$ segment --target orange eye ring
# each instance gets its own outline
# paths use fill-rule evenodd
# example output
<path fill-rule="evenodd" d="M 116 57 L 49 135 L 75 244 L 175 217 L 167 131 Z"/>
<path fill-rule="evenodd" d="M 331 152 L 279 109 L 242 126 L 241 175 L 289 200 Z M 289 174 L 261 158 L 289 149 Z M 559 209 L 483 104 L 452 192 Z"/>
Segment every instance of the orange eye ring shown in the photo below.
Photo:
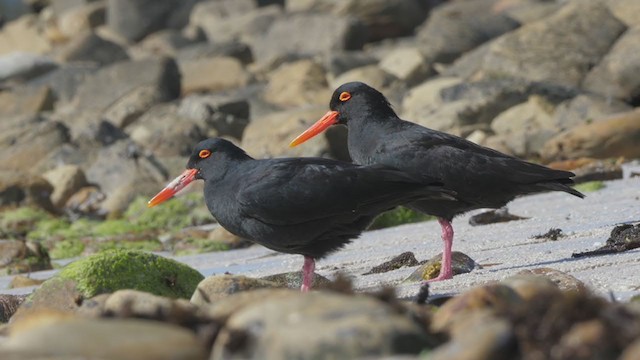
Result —
<path fill-rule="evenodd" d="M 342 92 L 339 97 L 339 100 L 343 102 L 347 101 L 351 98 L 351 94 L 348 92 Z"/>
<path fill-rule="evenodd" d="M 199 157 L 203 159 L 207 158 L 211 155 L 211 151 L 210 150 L 204 149 L 205 150 L 201 150 L 198 155 L 199 155 Z"/>

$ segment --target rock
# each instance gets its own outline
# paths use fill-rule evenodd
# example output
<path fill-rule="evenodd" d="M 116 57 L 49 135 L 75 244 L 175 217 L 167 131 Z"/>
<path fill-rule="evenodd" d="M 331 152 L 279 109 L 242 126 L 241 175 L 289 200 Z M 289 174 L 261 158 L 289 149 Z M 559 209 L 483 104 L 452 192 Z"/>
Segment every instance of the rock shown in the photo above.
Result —
<path fill-rule="evenodd" d="M 640 25 L 640 4 L 633 0 L 612 0 L 605 3 L 609 6 L 610 11 L 620 20 L 630 27 L 634 27 Z"/>
<path fill-rule="evenodd" d="M 64 206 L 65 209 L 72 214 L 85 215 L 99 215 L 101 209 L 102 203 L 106 197 L 104 193 L 96 186 L 85 186 L 72 195 L 67 201 Z"/>
<path fill-rule="evenodd" d="M 260 280 L 269 281 L 274 283 L 280 287 L 286 287 L 292 289 L 300 289 L 302 284 L 302 271 L 296 271 L 290 272 L 277 274 L 266 276 L 261 277 Z M 330 280 L 320 274 L 314 273 L 313 281 L 311 285 L 312 289 L 318 289 L 326 286 L 332 283 Z"/>
<path fill-rule="evenodd" d="M 12 52 L 5 55 L 0 55 L 0 81 L 11 80 L 15 80 L 22 81 L 35 78 L 53 70 L 57 68 L 57 64 L 47 56 L 30 53 L 20 52 Z"/>
<path fill-rule="evenodd" d="M 23 15 L 28 13 L 29 11 L 27 3 L 21 0 L 10 0 L 8 1 L 4 0 L 0 2 L 0 14 L 2 14 L 2 21 L 11 21 L 16 19 Z"/>
<path fill-rule="evenodd" d="M 117 291 L 107 297 L 104 303 L 102 311 L 106 314 L 117 317 L 132 317 L 152 319 L 156 318 L 160 316 L 168 319 L 172 318 L 179 319 L 181 314 L 193 313 L 197 308 L 184 299 L 178 299 L 176 300 L 151 294 L 146 292 L 125 289 Z"/>
<path fill-rule="evenodd" d="M 593 94 L 581 94 L 569 100 L 564 101 L 557 106 L 553 115 L 553 121 L 556 127 L 562 131 L 571 129 L 576 126 L 590 123 L 594 121 L 605 119 L 607 115 L 628 111 L 632 109 L 630 106 L 620 101 Z"/>
<path fill-rule="evenodd" d="M 469 219 L 469 224 L 473 226 L 477 226 L 490 224 L 514 221 L 525 220 L 529 218 L 516 215 L 509 213 L 507 206 L 498 209 L 486 211 L 472 216 Z"/>
<path fill-rule="evenodd" d="M 159 104 L 154 106 L 142 115 L 133 125 L 129 126 L 126 130 L 132 139 L 140 146 L 150 151 L 156 156 L 171 156 L 176 155 L 184 157 L 190 155 L 194 146 L 199 142 L 207 137 L 207 129 L 205 125 L 181 115 L 176 104 Z"/>
<path fill-rule="evenodd" d="M 203 346 L 192 332 L 173 325 L 142 320 L 86 319 L 61 315 L 54 313 L 38 313 L 13 325 L 11 335 L 0 347 L 0 356 L 18 355 L 22 358 L 47 358 L 59 356 L 63 358 L 122 359 L 204 359 L 206 351 Z"/>
<path fill-rule="evenodd" d="M 8 287 L 12 289 L 17 288 L 35 286 L 42 284 L 45 280 L 37 279 L 32 278 L 20 275 L 15 275 L 17 276 L 14 276 L 10 283 Z"/>
<path fill-rule="evenodd" d="M 107 0 L 107 25 L 111 30 L 129 41 L 134 42 L 141 39 L 145 36 L 164 27 L 171 12 L 178 7 L 179 2 L 174 0 L 170 0 L 159 2 L 152 0 Z"/>
<path fill-rule="evenodd" d="M 72 10 L 72 9 L 82 7 L 87 4 L 97 0 L 48 0 L 47 2 L 51 7 L 52 12 L 56 16 L 61 16 L 65 12 Z"/>
<path fill-rule="evenodd" d="M 199 283 L 190 301 L 194 304 L 200 306 L 208 304 L 215 303 L 221 299 L 240 292 L 263 288 L 275 288 L 279 285 L 271 281 L 251 278 L 239 275 L 224 274 L 226 275 L 215 275 L 207 277 Z"/>
<path fill-rule="evenodd" d="M 245 239 L 234 234 L 225 229 L 221 226 L 218 226 L 212 231 L 208 234 L 207 240 L 221 244 L 225 246 L 229 249 L 239 249 L 249 247 L 256 244 L 250 240 Z"/>
<path fill-rule="evenodd" d="M 396 79 L 394 76 L 383 70 L 378 65 L 369 65 L 356 68 L 346 71 L 330 82 L 331 88 L 336 88 L 345 83 L 355 81 L 363 82 L 376 89 L 383 91 L 392 85 Z M 330 98 L 326 99 L 330 101 Z"/>
<path fill-rule="evenodd" d="M 530 275 L 541 276 L 551 280 L 561 291 L 584 292 L 588 289 L 583 282 L 572 276 L 568 274 L 554 269 L 548 268 L 534 268 L 536 269 L 523 270 L 515 275 Z"/>
<path fill-rule="evenodd" d="M 47 270 L 52 269 L 51 263 L 47 252 L 40 243 L 27 242 L 16 240 L 0 240 L 0 271 L 7 274 L 28 273 L 43 270 Z"/>
<path fill-rule="evenodd" d="M 477 0 L 475 1 L 461 1 L 449 2 L 434 9 L 425 23 L 417 32 L 417 38 L 421 51 L 427 58 L 427 63 L 431 64 L 435 62 L 450 62 L 460 55 L 487 41 L 506 33 L 518 27 L 519 23 L 503 13 L 489 10 L 498 0 Z"/>
<path fill-rule="evenodd" d="M 42 32 L 39 26 L 37 16 L 29 14 L 7 24 L 0 30 L 0 55 L 18 51 L 39 54 L 48 53 L 51 49 L 51 45 Z"/>
<path fill-rule="evenodd" d="M 590 320 L 577 323 L 566 333 L 562 337 L 554 348 L 554 354 L 561 358 L 572 359 L 597 359 L 614 358 L 617 354 L 617 349 L 605 340 L 610 337 L 608 325 L 598 320 Z"/>
<path fill-rule="evenodd" d="M 287 143 L 326 113 L 328 107 L 324 106 L 297 109 L 273 113 L 259 118 L 253 119 L 246 128 L 242 140 L 242 148 L 255 158 L 287 156 L 315 156 L 332 155 L 343 160 L 346 148 L 346 129 L 335 127 L 326 132 L 324 136 L 318 136 L 308 142 L 304 146 L 291 148 L 281 145 Z"/>
<path fill-rule="evenodd" d="M 370 297 L 341 295 L 332 293 L 313 292 L 284 298 L 269 298 L 254 304 L 246 306 L 232 314 L 221 331 L 213 346 L 212 359 L 235 358 L 312 358 L 328 356 L 339 358 L 356 358 L 368 355 L 416 354 L 426 347 L 432 346 L 433 342 L 418 325 L 407 317 L 399 314 L 388 305 Z"/>
<path fill-rule="evenodd" d="M 25 295 L 18 295 L 0 294 L 0 324 L 7 323 L 9 320 L 26 297 Z"/>
<path fill-rule="evenodd" d="M 61 12 L 58 17 L 57 25 L 60 32 L 67 37 L 72 38 L 79 34 L 91 31 L 102 25 L 104 25 L 106 20 L 106 1 L 93 1 L 73 7 Z"/>
<path fill-rule="evenodd" d="M 52 185 L 54 190 L 51 196 L 51 200 L 54 205 L 59 208 L 63 206 L 71 196 L 84 186 L 88 185 L 85 175 L 81 168 L 75 165 L 62 165 L 43 174 L 43 177 Z"/>
<path fill-rule="evenodd" d="M 367 36 L 362 24 L 354 18 L 337 16 L 326 14 L 298 14 L 279 17 L 274 21 L 264 36 L 255 39 L 253 46 L 254 56 L 259 62 L 266 63 L 284 55 L 293 53 L 303 55 L 325 54 L 333 51 L 344 50 L 357 50 L 362 48 Z"/>
<path fill-rule="evenodd" d="M 442 254 L 438 254 L 430 259 L 425 263 L 420 266 L 410 275 L 404 280 L 414 282 L 428 280 L 437 277 L 440 272 L 441 268 Z M 475 269 L 480 268 L 480 265 L 475 262 L 475 261 L 465 254 L 457 251 L 452 251 L 452 269 L 454 275 L 468 273 Z"/>
<path fill-rule="evenodd" d="M 39 164 L 48 161 L 50 155 L 56 149 L 69 141 L 68 129 L 59 122 L 51 121 L 38 116 L 23 116 L 7 117 L 5 116 L 0 127 L 0 137 L 0 169 L 29 172 Z M 33 153 L 40 154 L 40 157 L 34 159 Z"/>
<path fill-rule="evenodd" d="M 505 15 L 521 24 L 527 24 L 548 17 L 558 10 L 564 4 L 553 1 L 525 0 L 498 0 L 493 6 L 494 11 Z"/>
<path fill-rule="evenodd" d="M 561 291 L 556 283 L 548 277 L 541 274 L 536 274 L 529 270 L 524 270 L 499 282 L 513 289 L 522 300 L 526 302 L 531 301 L 544 297 L 547 299 L 552 299 L 561 297 Z"/>
<path fill-rule="evenodd" d="M 434 331 L 443 331 L 461 324 L 470 313 L 484 309 L 491 310 L 507 308 L 522 303 L 522 300 L 514 290 L 507 286 L 499 284 L 491 284 L 483 286 L 477 287 L 463 293 L 447 301 L 434 315 L 431 326 Z"/>
<path fill-rule="evenodd" d="M 511 149 L 511 153 L 521 157 L 531 156 L 540 150 L 547 140 L 554 136 L 558 131 L 552 120 L 552 116 L 554 109 L 554 105 L 538 95 L 534 95 L 529 97 L 527 102 L 514 106 L 500 113 L 491 123 L 491 128 L 497 135 L 502 136 L 506 139 L 506 145 Z"/>
<path fill-rule="evenodd" d="M 178 54 L 179 50 L 194 44 L 201 39 L 192 39 L 185 36 L 180 32 L 176 30 L 167 29 L 156 32 L 144 38 L 140 43 L 140 47 L 153 55 L 168 56 L 174 57 Z"/>
<path fill-rule="evenodd" d="M 424 57 L 417 48 L 399 48 L 391 52 L 380 61 L 379 67 L 383 70 L 393 75 L 406 83 L 410 86 L 421 82 L 428 77 L 430 73 L 430 69 L 426 62 Z"/>
<path fill-rule="evenodd" d="M 56 100 L 55 107 L 58 108 L 61 103 L 65 104 L 72 100 L 76 94 L 78 86 L 87 78 L 91 76 L 98 70 L 98 64 L 75 64 L 66 64 L 57 68 L 28 82 L 26 85 L 30 87 L 41 88 L 46 86 L 52 91 Z"/>
<path fill-rule="evenodd" d="M 383 273 L 391 271 L 396 270 L 403 267 L 410 267 L 419 265 L 419 263 L 412 252 L 403 252 L 390 260 L 383 263 L 379 265 L 375 266 L 363 275 Z"/>
<path fill-rule="evenodd" d="M 639 357 L 640 355 L 640 340 L 636 340 L 628 346 L 627 347 L 620 356 L 619 359 L 622 360 L 633 360 Z"/>
<path fill-rule="evenodd" d="M 640 39 L 640 27 L 629 29 L 617 40 L 611 49 L 603 59 L 589 72 L 584 80 L 583 85 L 585 89 L 602 95 L 609 99 L 611 97 L 620 99 L 624 101 L 632 102 L 640 96 L 640 80 L 635 76 L 640 68 L 640 55 L 637 50 Z"/>
<path fill-rule="evenodd" d="M 323 67 L 311 60 L 301 60 L 296 62 L 284 64 L 270 74 L 269 82 L 264 91 L 264 99 L 271 103 L 285 107 L 293 107 L 305 105 L 326 105 L 331 97 L 332 91 L 328 87 L 325 71 Z"/>
<path fill-rule="evenodd" d="M 0 207 L 11 206 L 32 206 L 54 212 L 54 207 L 51 202 L 50 197 L 53 191 L 53 187 L 45 180 L 41 177 L 14 170 L 2 170 L 0 173 Z"/>
<path fill-rule="evenodd" d="M 450 341 L 439 347 L 429 354 L 429 358 L 435 360 L 458 359 L 491 360 L 503 359 L 506 360 L 518 357 L 516 337 L 511 326 L 507 320 L 495 317 L 487 312 L 478 311 L 471 314 L 463 323 L 457 326 L 462 329 L 455 332 L 453 337 Z"/>
<path fill-rule="evenodd" d="M 53 110 L 55 101 L 52 91 L 47 86 L 37 88 L 33 87 L 21 87 L 11 92 L 0 92 L 0 115 L 6 116 L 39 114 L 41 112 Z"/>
<path fill-rule="evenodd" d="M 181 92 L 183 95 L 195 92 L 212 92 L 228 90 L 246 86 L 249 80 L 249 76 L 238 59 L 227 57 L 215 57 L 179 62 L 179 67 L 182 78 L 181 84 L 182 88 Z"/>
<path fill-rule="evenodd" d="M 85 80 L 78 89 L 76 99 L 78 110 L 98 112 L 106 112 L 105 117 L 116 126 L 125 126 L 131 123 L 154 104 L 174 99 L 180 95 L 180 74 L 176 63 L 172 60 L 163 58 L 138 61 L 130 61 L 120 62 L 101 69 L 93 76 Z"/>
<path fill-rule="evenodd" d="M 336 52 L 332 52 L 325 57 L 326 60 L 324 65 L 331 77 L 335 78 L 344 73 L 353 69 L 373 65 L 378 63 L 378 59 L 371 54 L 360 51 L 340 51 Z"/>
<path fill-rule="evenodd" d="M 217 44 L 207 43 L 198 43 L 184 47 L 177 52 L 177 57 L 178 61 L 185 61 L 216 57 L 232 57 L 238 59 L 244 66 L 254 61 L 252 52 L 249 46 L 243 43 L 235 42 Z"/>
<path fill-rule="evenodd" d="M 190 298 L 197 285 L 203 278 L 199 272 L 179 262 L 156 255 L 137 251 L 120 250 L 118 251 L 105 251 L 76 261 L 66 266 L 54 279 L 71 280 L 77 284 L 77 289 L 84 298 L 89 298 L 102 293 L 112 292 L 122 289 L 132 289 L 172 298 Z"/>
<path fill-rule="evenodd" d="M 183 117 L 196 121 L 208 130 L 207 137 L 220 136 L 230 136 L 237 139 L 241 139 L 244 131 L 249 122 L 250 114 L 250 103 L 245 99 L 237 96 L 215 95 L 199 95 L 193 94 L 182 99 L 178 109 L 178 114 Z M 215 129 L 215 135 L 211 133 L 211 129 Z"/>
<path fill-rule="evenodd" d="M 210 42 L 217 43 L 235 41 L 251 42 L 256 38 L 266 33 L 273 22 L 277 18 L 282 14 L 281 6 L 269 6 L 257 8 L 253 8 L 256 4 L 252 1 L 243 0 L 230 1 L 226 1 L 213 1 L 201 2 L 195 6 L 194 11 L 192 12 L 190 24 L 199 27 L 203 30 Z M 230 7 L 231 5 L 238 8 L 229 12 L 221 9 L 223 7 Z"/>
<path fill-rule="evenodd" d="M 507 80 L 497 81 L 484 81 L 465 83 L 456 78 L 438 78 L 426 82 L 410 90 L 404 98 L 402 104 L 402 117 L 424 126 L 438 130 L 456 133 L 464 136 L 490 122 L 501 112 L 525 100 L 530 91 L 530 87 L 520 82 Z"/>
<path fill-rule="evenodd" d="M 640 156 L 640 142 L 637 141 L 640 136 L 640 111 L 636 110 L 615 115 L 594 122 L 590 124 L 581 125 L 559 134 L 548 141 L 542 149 L 541 156 L 548 161 L 571 158 L 588 157 L 599 158 L 620 157 L 635 158 Z"/>
<path fill-rule="evenodd" d="M 124 60 L 129 58 L 124 48 L 115 43 L 104 39 L 92 32 L 74 37 L 58 54 L 58 60 L 62 62 L 84 62 L 95 63 L 101 65 L 105 65 Z"/>
<path fill-rule="evenodd" d="M 603 3 L 595 1 L 585 3 L 571 2 L 551 16 L 538 22 L 528 24 L 492 42 L 482 62 L 481 70 L 483 77 L 496 78 L 512 77 L 534 82 L 543 82 L 568 87 L 578 87 L 589 68 L 598 63 L 618 37 L 625 29 L 625 25 L 614 17 Z M 569 50 L 572 56 L 566 56 Z"/>
<path fill-rule="evenodd" d="M 226 297 L 221 297 L 216 301 L 206 305 L 202 304 L 198 307 L 205 313 L 208 318 L 217 323 L 225 323 L 230 316 L 246 307 L 255 305 L 271 299 L 287 299 L 299 296 L 300 292 L 298 289 L 294 290 L 281 288 L 259 288 L 249 291 L 244 291 L 233 294 Z"/>

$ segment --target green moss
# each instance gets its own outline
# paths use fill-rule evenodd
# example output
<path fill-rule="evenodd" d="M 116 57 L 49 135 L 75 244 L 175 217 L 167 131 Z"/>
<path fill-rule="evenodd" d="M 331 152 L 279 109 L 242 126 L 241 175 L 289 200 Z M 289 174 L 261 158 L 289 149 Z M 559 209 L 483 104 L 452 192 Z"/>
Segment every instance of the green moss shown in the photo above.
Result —
<path fill-rule="evenodd" d="M 602 189 L 606 186 L 605 185 L 602 181 L 591 181 L 583 183 L 582 183 L 575 186 L 575 189 L 581 192 L 594 192 Z"/>
<path fill-rule="evenodd" d="M 148 292 L 156 295 L 177 298 L 189 298 L 195 290 L 197 285 L 203 278 L 199 272 L 182 263 L 153 254 L 128 250 L 114 250 L 99 253 L 74 262 L 68 265 L 58 274 L 58 278 L 74 280 L 83 296 L 88 298 L 103 293 L 109 293 L 121 289 L 133 289 Z"/>
<path fill-rule="evenodd" d="M 91 235 L 103 237 L 116 236 L 120 235 L 138 233 L 142 232 L 144 228 L 127 220 L 123 219 L 117 220 L 107 220 L 96 224 L 91 231 Z"/>
<path fill-rule="evenodd" d="M 70 228 L 71 224 L 67 220 L 51 218 L 52 219 L 44 219 L 35 224 L 35 228 L 26 234 L 26 238 L 29 240 L 38 241 L 45 240 L 53 236 L 59 235 L 66 239 L 66 231 Z"/>
<path fill-rule="evenodd" d="M 180 244 L 180 248 L 176 249 L 174 252 L 175 255 L 187 255 L 211 252 L 226 251 L 230 249 L 229 245 L 224 243 L 219 242 L 204 238 L 190 238 L 183 240 Z"/>
<path fill-rule="evenodd" d="M 139 197 L 131 204 L 125 213 L 124 217 L 134 223 L 144 228 L 153 229 L 180 229 L 189 226 L 211 222 L 212 218 L 205 205 L 202 194 L 198 193 L 192 193 L 185 196 L 172 199 L 163 204 L 152 208 L 147 207 L 147 198 Z"/>
<path fill-rule="evenodd" d="M 50 251 L 49 253 L 52 259 L 64 259 L 73 257 L 81 255 L 85 248 L 85 245 L 81 241 L 74 239 L 69 239 L 57 242 Z"/>
<path fill-rule="evenodd" d="M 384 213 L 377 217 L 373 223 L 369 228 L 371 230 L 384 228 L 396 226 L 404 224 L 426 221 L 433 219 L 433 216 L 426 215 L 404 207 L 399 207 L 395 209 Z"/>
<path fill-rule="evenodd" d="M 50 219 L 51 215 L 40 209 L 29 207 L 22 207 L 14 209 L 0 212 L 0 237 L 16 238 L 24 236 L 28 232 L 30 231 L 37 222 L 46 219 Z"/>

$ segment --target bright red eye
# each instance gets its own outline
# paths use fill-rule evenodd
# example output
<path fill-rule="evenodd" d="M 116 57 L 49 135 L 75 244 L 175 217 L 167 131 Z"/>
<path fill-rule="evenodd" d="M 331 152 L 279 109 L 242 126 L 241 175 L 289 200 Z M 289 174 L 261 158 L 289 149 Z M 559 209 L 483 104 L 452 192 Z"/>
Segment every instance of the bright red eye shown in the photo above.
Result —
<path fill-rule="evenodd" d="M 212 151 L 204 149 L 206 150 L 201 150 L 199 153 L 199 157 L 203 159 L 204 159 L 210 156 Z"/>
<path fill-rule="evenodd" d="M 351 98 L 351 94 L 348 92 L 342 92 L 339 97 L 339 100 L 344 102 L 350 99 Z"/>

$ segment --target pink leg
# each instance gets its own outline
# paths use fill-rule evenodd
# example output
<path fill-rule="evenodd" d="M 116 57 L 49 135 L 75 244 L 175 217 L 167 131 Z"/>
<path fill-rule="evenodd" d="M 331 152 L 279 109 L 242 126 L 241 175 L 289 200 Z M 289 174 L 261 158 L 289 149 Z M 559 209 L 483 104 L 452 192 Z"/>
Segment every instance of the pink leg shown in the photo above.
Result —
<path fill-rule="evenodd" d="M 301 288 L 301 292 L 308 292 L 311 288 L 313 282 L 315 267 L 315 259 L 308 256 L 304 256 L 303 275 L 303 280 Z"/>
<path fill-rule="evenodd" d="M 453 275 L 452 264 L 452 246 L 454 233 L 453 228 L 450 222 L 443 218 L 438 218 L 438 222 L 440 223 L 442 230 L 442 239 L 444 243 L 444 250 L 442 256 L 441 269 L 438 277 L 432 279 L 426 281 L 428 282 L 433 282 L 445 280 L 452 279 Z"/>

